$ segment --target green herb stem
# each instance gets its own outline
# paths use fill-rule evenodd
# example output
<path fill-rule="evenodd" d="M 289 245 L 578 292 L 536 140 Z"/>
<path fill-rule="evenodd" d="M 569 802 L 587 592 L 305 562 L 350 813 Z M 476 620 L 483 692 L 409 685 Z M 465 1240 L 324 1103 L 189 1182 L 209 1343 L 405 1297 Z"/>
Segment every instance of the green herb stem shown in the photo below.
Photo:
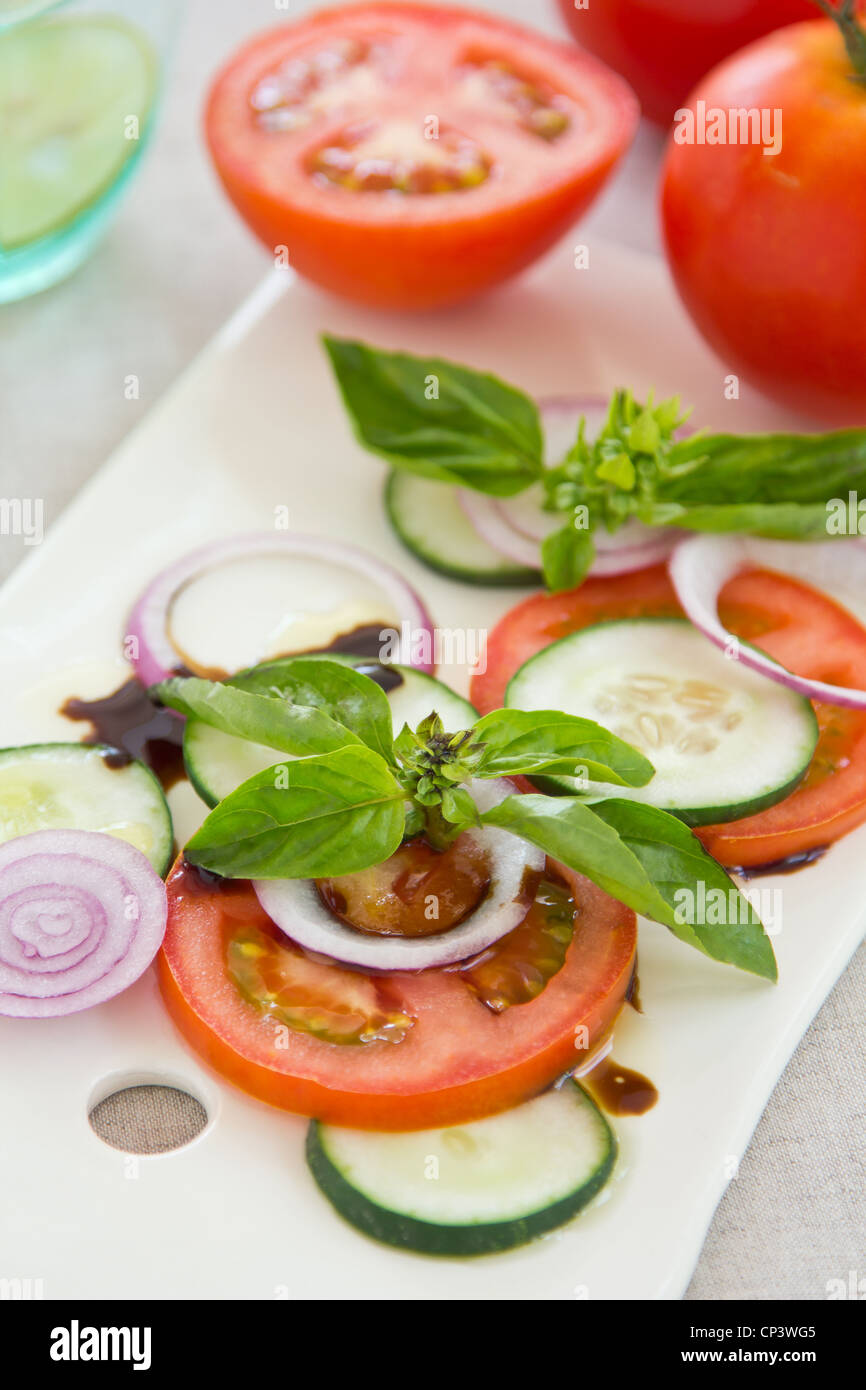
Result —
<path fill-rule="evenodd" d="M 860 21 L 858 14 L 858 0 L 842 0 L 838 6 L 827 0 L 814 0 L 819 8 L 836 23 L 842 35 L 848 55 L 854 69 L 853 80 L 866 83 L 866 31 Z"/>

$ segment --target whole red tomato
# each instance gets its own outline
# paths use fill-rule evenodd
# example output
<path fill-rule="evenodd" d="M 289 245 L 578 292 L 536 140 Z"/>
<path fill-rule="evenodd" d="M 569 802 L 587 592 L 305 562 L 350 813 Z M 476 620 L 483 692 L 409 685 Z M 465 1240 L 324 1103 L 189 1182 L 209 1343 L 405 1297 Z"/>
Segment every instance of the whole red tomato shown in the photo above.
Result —
<path fill-rule="evenodd" d="M 696 115 L 743 109 L 761 111 L 779 137 L 778 153 L 765 153 L 761 143 L 679 143 L 688 133 L 685 123 L 678 124 L 669 140 L 662 178 L 662 217 L 668 257 L 681 296 L 700 330 L 730 368 L 776 399 L 830 420 L 863 424 L 866 419 L 866 82 L 854 80 L 860 61 L 866 77 L 866 34 L 851 18 L 849 32 L 856 62 L 833 21 L 796 25 L 761 40 L 715 69 L 694 92 L 689 105 Z"/>
<path fill-rule="evenodd" d="M 557 0 L 564 19 L 579 42 L 600 57 L 628 80 L 640 99 L 645 116 L 666 126 L 698 80 L 726 56 L 777 28 L 816 16 L 813 0 L 587 0 Z"/>

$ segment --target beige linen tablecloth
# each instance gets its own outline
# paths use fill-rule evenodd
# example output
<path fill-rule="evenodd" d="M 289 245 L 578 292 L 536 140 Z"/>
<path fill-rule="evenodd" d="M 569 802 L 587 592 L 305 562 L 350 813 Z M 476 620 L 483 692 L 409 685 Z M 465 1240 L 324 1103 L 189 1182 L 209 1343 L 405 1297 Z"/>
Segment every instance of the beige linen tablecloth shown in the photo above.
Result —
<path fill-rule="evenodd" d="M 48 525 L 261 277 L 267 261 L 227 206 L 206 163 L 199 135 L 201 99 L 209 75 L 239 39 L 286 16 L 271 0 L 191 0 L 171 72 L 160 131 L 117 225 L 95 259 L 67 283 L 30 301 L 0 310 L 0 497 L 43 497 Z M 812 1026 L 780 1082 L 741 1166 L 716 1215 L 687 1297 L 698 1299 L 826 1298 L 828 1281 L 866 1275 L 863 1132 L 866 1089 L 863 1038 L 866 950 L 862 948 Z M 653 193 L 661 140 L 646 129 L 617 179 L 586 225 L 587 231 L 646 250 L 658 250 Z M 559 32 L 553 1 L 489 0 L 486 7 Z M 21 541 L 0 536 L 0 578 L 5 576 L 25 554 Z M 168 1119 L 181 1132 L 190 1119 L 188 1108 L 168 1105 Z M 140 379 L 140 399 L 126 400 L 123 379 L 132 372 Z M 105 1120 L 116 1142 L 124 1142 L 123 1126 L 109 1113 Z M 292 0 L 291 14 L 313 7 L 303 0 Z"/>

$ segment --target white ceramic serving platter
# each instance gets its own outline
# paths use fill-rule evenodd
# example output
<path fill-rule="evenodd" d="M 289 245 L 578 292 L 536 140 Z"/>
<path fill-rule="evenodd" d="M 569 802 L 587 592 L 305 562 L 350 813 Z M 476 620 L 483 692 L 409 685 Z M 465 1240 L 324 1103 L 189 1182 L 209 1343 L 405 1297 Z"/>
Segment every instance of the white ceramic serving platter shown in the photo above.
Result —
<path fill-rule="evenodd" d="M 305 1122 L 251 1100 L 205 1070 L 176 1034 L 162 1008 L 152 973 L 112 1003 L 70 1018 L 35 1022 L 0 1019 L 0 1277 L 41 1279 L 45 1297 L 389 1299 L 583 1299 L 680 1298 L 688 1283 L 715 1206 L 793 1049 L 861 938 L 864 925 L 866 831 L 860 831 L 796 877 L 759 880 L 762 889 L 781 892 L 783 928 L 774 938 L 782 978 L 776 989 L 702 958 L 650 923 L 640 926 L 641 1017 L 627 1008 L 616 1033 L 615 1056 L 654 1078 L 661 1100 L 645 1117 L 615 1121 L 622 1148 L 616 1177 L 590 1210 L 566 1228 L 518 1252 L 466 1262 L 422 1258 L 375 1245 L 342 1223 L 314 1186 L 302 1157 Z M 0 593 L 0 741 L 6 745 L 76 734 L 55 712 L 63 696 L 106 694 L 125 674 L 117 654 L 129 606 L 150 575 L 197 543 L 237 530 L 272 527 L 275 507 L 288 505 L 294 529 L 344 538 L 396 563 L 425 596 L 442 627 L 488 627 L 519 597 L 514 591 L 476 590 L 433 576 L 402 551 L 387 527 L 380 501 L 381 466 L 351 440 L 317 336 L 324 329 L 418 352 L 445 354 L 500 372 L 538 394 L 608 390 L 619 384 L 683 393 L 701 425 L 741 430 L 796 423 L 748 394 L 725 399 L 725 367 L 705 350 L 681 311 L 660 262 L 593 245 L 590 270 L 574 270 L 572 249 L 565 244 L 520 283 L 479 304 L 421 319 L 370 314 L 326 299 L 275 270 L 166 399 L 125 443 Z M 88 1109 L 121 1083 L 165 1080 L 196 1094 L 209 1112 L 208 1128 L 183 1151 L 134 1161 L 101 1143 L 87 1123 Z M 181 836 L 189 832 L 200 809 L 186 788 L 173 798 Z M 466 672 L 444 673 L 465 690 Z"/>

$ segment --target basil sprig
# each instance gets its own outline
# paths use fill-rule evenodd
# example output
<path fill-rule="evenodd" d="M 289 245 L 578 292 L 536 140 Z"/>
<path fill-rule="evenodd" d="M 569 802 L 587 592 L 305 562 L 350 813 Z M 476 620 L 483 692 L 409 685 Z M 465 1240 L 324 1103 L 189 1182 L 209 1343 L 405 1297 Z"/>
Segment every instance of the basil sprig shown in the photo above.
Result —
<path fill-rule="evenodd" d="M 686 419 L 678 399 L 640 404 L 629 390 L 614 391 L 605 423 L 594 440 L 587 439 L 584 420 L 566 457 L 553 466 L 543 467 L 544 450 L 537 410 L 525 394 L 498 379 L 439 359 L 387 353 L 363 344 L 329 338 L 324 340 L 353 426 L 360 442 L 398 467 L 495 496 L 511 496 L 541 481 L 544 509 L 562 516 L 562 526 L 544 538 L 538 558 L 549 589 L 575 588 L 588 573 L 595 555 L 593 532 L 602 527 L 612 533 L 629 520 L 712 533 L 734 532 L 779 539 L 808 540 L 833 538 L 826 505 L 835 499 L 866 495 L 866 429 L 849 429 L 823 434 L 696 435 L 683 439 L 677 436 Z M 439 382 L 439 399 L 426 397 L 425 382 Z"/>
<path fill-rule="evenodd" d="M 722 869 L 681 821 L 660 809 L 620 797 L 590 803 L 578 796 L 513 795 L 482 813 L 469 790 L 474 780 L 545 772 L 602 781 L 625 790 L 650 782 L 654 768 L 640 752 L 593 721 L 555 711 L 496 710 L 466 729 L 449 733 L 435 713 L 392 738 L 389 702 L 373 680 L 345 664 L 318 658 L 296 658 L 269 664 L 237 678 L 245 686 L 178 678 L 152 688 L 152 697 L 225 732 L 295 756 L 255 775 L 219 803 L 185 849 L 189 861 L 224 876 L 249 878 L 328 877 L 356 872 L 389 858 L 405 838 L 423 833 L 431 844 L 443 849 L 470 825 L 495 825 L 531 842 L 710 957 L 775 980 L 774 954 L 757 916 Z M 695 920 L 680 913 L 678 894 L 690 894 L 699 911 L 711 888 L 722 888 L 735 908 L 730 924 Z"/>

